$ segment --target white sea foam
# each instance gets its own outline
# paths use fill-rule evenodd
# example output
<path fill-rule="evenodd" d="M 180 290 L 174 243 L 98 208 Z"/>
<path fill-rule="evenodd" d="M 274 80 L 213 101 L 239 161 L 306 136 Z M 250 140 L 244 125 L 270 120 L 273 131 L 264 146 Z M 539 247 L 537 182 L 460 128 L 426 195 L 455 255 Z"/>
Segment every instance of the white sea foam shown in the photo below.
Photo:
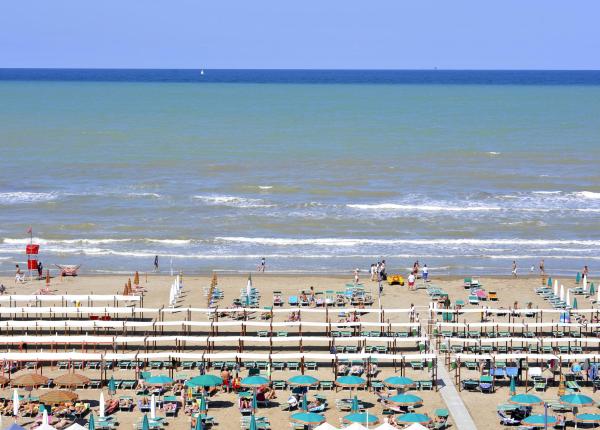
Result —
<path fill-rule="evenodd" d="M 58 193 L 50 193 L 28 192 L 2 192 L 0 195 L 0 204 L 14 204 L 33 203 L 50 201 L 54 200 L 58 197 Z"/>
<path fill-rule="evenodd" d="M 366 210 L 396 210 L 419 211 L 444 212 L 444 211 L 457 212 L 497 211 L 502 210 L 502 208 L 497 206 L 452 206 L 430 205 L 394 204 L 395 203 L 383 203 L 379 204 L 348 204 L 347 207 L 355 209 Z"/>
<path fill-rule="evenodd" d="M 272 238 L 250 237 L 215 237 L 216 241 L 282 246 L 311 245 L 320 246 L 330 246 L 349 247 L 361 245 L 463 245 L 470 245 L 474 246 L 485 245 L 510 245 L 527 246 L 536 245 L 540 246 L 549 245 L 569 245 L 596 246 L 600 245 L 600 240 L 557 240 L 535 239 L 420 239 L 371 239 L 337 238 Z"/>
<path fill-rule="evenodd" d="M 243 208 L 259 208 L 272 207 L 275 205 L 267 204 L 262 200 L 258 199 L 246 198 L 234 196 L 212 196 L 196 195 L 192 197 L 199 200 L 200 200 L 210 205 L 215 205 L 236 207 Z"/>
<path fill-rule="evenodd" d="M 63 240 L 55 239 L 46 239 L 35 237 L 31 239 L 27 238 L 5 238 L 1 241 L 6 244 L 21 245 L 25 245 L 30 243 L 30 239 L 33 243 L 42 245 L 55 244 L 105 244 L 112 243 L 127 242 L 132 239 L 113 239 L 109 238 L 103 239 L 61 239 Z"/>
<path fill-rule="evenodd" d="M 561 191 L 534 191 L 532 192 L 533 194 L 548 195 L 560 194 L 563 192 Z"/>
<path fill-rule="evenodd" d="M 259 189 L 264 190 L 268 190 L 273 188 L 273 186 L 258 186 Z"/>
<path fill-rule="evenodd" d="M 157 193 L 145 192 L 141 192 L 139 193 L 129 193 L 126 195 L 133 197 L 147 197 L 160 198 L 163 196 Z"/>
<path fill-rule="evenodd" d="M 581 198 L 588 199 L 600 199 L 600 193 L 598 192 L 584 191 L 579 192 L 573 193 L 577 196 Z"/>
<path fill-rule="evenodd" d="M 144 239 L 146 242 L 163 244 L 168 245 L 179 245 L 177 246 L 185 245 L 189 245 L 192 241 L 188 239 Z"/>
<path fill-rule="evenodd" d="M 499 155 L 502 153 L 494 151 L 489 151 L 488 154 L 493 156 L 498 155 Z"/>

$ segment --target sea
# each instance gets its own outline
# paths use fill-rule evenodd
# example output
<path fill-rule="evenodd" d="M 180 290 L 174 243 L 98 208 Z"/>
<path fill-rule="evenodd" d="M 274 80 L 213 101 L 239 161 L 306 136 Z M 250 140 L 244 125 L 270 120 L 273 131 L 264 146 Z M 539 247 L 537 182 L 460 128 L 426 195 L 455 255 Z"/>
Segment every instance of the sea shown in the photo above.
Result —
<path fill-rule="evenodd" d="M 26 264 L 25 246 L 31 241 L 40 245 L 39 259 L 52 270 L 55 264 L 80 264 L 82 274 L 150 272 L 157 254 L 162 272 L 204 273 L 213 270 L 245 273 L 255 270 L 264 256 L 268 272 L 349 274 L 355 268 L 365 269 L 384 258 L 389 272 L 405 273 L 416 260 L 429 266 L 431 275 L 509 274 L 514 259 L 521 274 L 527 274 L 544 259 L 547 272 L 571 276 L 588 264 L 592 277 L 600 264 L 600 71 L 501 71 L 183 70 L 86 70 L 0 69 L 0 274 L 14 273 L 14 264 Z"/>

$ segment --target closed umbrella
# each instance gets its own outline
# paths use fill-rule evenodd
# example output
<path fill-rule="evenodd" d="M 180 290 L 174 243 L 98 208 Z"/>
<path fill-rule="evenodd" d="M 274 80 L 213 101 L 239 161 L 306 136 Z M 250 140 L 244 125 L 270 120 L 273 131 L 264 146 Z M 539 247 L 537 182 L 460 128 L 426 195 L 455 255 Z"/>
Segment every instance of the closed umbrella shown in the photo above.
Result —
<path fill-rule="evenodd" d="M 574 309 L 578 309 L 578 304 L 576 296 L 573 300 L 572 308 Z"/>
<path fill-rule="evenodd" d="M 570 289 L 567 289 L 566 295 L 566 299 L 565 301 L 568 306 L 571 302 L 570 297 Z"/>
<path fill-rule="evenodd" d="M 197 418 L 196 416 L 196 423 L 194 429 L 195 430 L 204 430 L 203 424 L 202 422 L 202 418 L 201 414 L 198 414 Z"/>
<path fill-rule="evenodd" d="M 516 385 L 515 378 L 511 376 L 510 385 L 509 390 L 510 394 L 514 396 L 516 393 Z"/>
<path fill-rule="evenodd" d="M 359 409 L 359 404 L 357 396 L 355 395 L 352 400 L 351 407 L 351 412 L 359 412 L 360 408 Z"/>
<path fill-rule="evenodd" d="M 565 296 L 564 289 L 564 285 L 561 284 L 560 289 L 560 293 L 559 297 L 561 301 L 564 301 Z"/>
<path fill-rule="evenodd" d="M 554 280 L 554 287 L 553 292 L 554 296 L 557 296 L 558 294 L 558 280 Z"/>
<path fill-rule="evenodd" d="M 88 424 L 88 430 L 95 430 L 95 419 L 93 413 L 90 416 Z"/>
<path fill-rule="evenodd" d="M 577 272 L 576 277 L 576 284 L 579 284 L 581 280 L 581 276 L 580 272 Z"/>
<path fill-rule="evenodd" d="M 150 430 L 150 427 L 148 418 L 147 414 L 144 414 L 142 422 L 142 426 L 141 430 Z"/>
<path fill-rule="evenodd" d="M 108 386 L 109 394 L 114 395 L 116 392 L 116 383 L 113 376 L 111 376 L 110 381 L 109 379 Z"/>
<path fill-rule="evenodd" d="M 590 296 L 595 294 L 596 292 L 594 283 L 592 283 L 594 282 L 590 283 L 590 287 L 589 294 Z"/>
<path fill-rule="evenodd" d="M 550 276 L 547 281 L 547 287 L 551 287 L 553 282 L 553 280 Z"/>
<path fill-rule="evenodd" d="M 151 397 L 150 408 L 150 418 L 154 420 L 155 418 L 156 420 L 156 399 L 154 394 L 153 393 Z"/>
<path fill-rule="evenodd" d="M 13 414 L 16 418 L 19 414 L 19 406 L 20 408 L 19 401 L 19 395 L 17 389 L 14 389 L 13 396 Z"/>
<path fill-rule="evenodd" d="M 49 421 L 47 409 L 45 409 L 43 410 L 42 419 L 42 425 L 49 425 Z"/>
<path fill-rule="evenodd" d="M 105 401 L 103 392 L 100 393 L 99 404 L 99 415 L 101 418 L 105 417 Z"/>
<path fill-rule="evenodd" d="M 257 430 L 257 425 L 256 421 L 255 416 L 256 415 L 252 414 L 250 419 L 249 430 Z"/>
<path fill-rule="evenodd" d="M 582 287 L 584 292 L 588 291 L 587 290 L 587 276 L 585 275 L 583 276 Z"/>
<path fill-rule="evenodd" d="M 308 405 L 307 398 L 307 394 L 304 394 L 302 397 L 301 408 L 302 410 L 307 411 L 308 411 Z"/>

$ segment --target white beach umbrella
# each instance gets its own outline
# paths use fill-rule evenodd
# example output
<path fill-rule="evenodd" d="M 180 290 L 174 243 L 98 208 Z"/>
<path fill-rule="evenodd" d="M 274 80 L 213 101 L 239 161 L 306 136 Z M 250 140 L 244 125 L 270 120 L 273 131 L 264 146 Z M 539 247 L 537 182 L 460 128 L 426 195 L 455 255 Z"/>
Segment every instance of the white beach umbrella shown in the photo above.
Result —
<path fill-rule="evenodd" d="M 246 293 L 248 297 L 250 296 L 252 288 L 252 280 L 250 275 L 249 275 L 246 288 Z"/>
<path fill-rule="evenodd" d="M 315 430 L 337 430 L 339 429 L 330 424 L 326 422 L 325 422 L 312 429 Z"/>
<path fill-rule="evenodd" d="M 583 283 L 582 287 L 584 292 L 588 291 L 587 290 L 587 277 L 585 274 L 583 277 Z"/>
<path fill-rule="evenodd" d="M 35 430 L 57 430 L 57 429 L 49 424 L 45 423 L 46 424 L 42 424 Z"/>
<path fill-rule="evenodd" d="M 599 284 L 597 291 L 597 303 L 600 303 L 600 286 Z"/>
<path fill-rule="evenodd" d="M 16 418 L 19 414 L 19 395 L 17 389 L 14 389 L 13 396 L 13 414 Z"/>
<path fill-rule="evenodd" d="M 355 422 L 350 425 L 346 427 L 343 428 L 346 430 L 366 430 L 366 427 L 358 423 Z"/>
<path fill-rule="evenodd" d="M 409 426 L 410 427 L 405 428 L 405 430 L 427 430 L 427 427 L 424 426 L 418 423 L 414 423 Z"/>
<path fill-rule="evenodd" d="M 152 419 L 156 419 L 156 401 L 155 396 L 153 393 L 151 397 L 150 412 L 150 418 Z"/>
<path fill-rule="evenodd" d="M 386 422 L 373 429 L 376 430 L 397 430 L 397 428 L 393 426 Z"/>
<path fill-rule="evenodd" d="M 564 301 L 565 296 L 564 293 L 564 285 L 561 284 L 560 289 L 560 293 L 559 297 L 561 301 Z"/>
<path fill-rule="evenodd" d="M 43 412 L 42 419 L 42 425 L 49 425 L 49 421 L 47 409 L 45 408 Z"/>
<path fill-rule="evenodd" d="M 86 428 L 77 423 L 74 423 L 74 424 L 66 428 L 66 430 L 86 430 Z"/>
<path fill-rule="evenodd" d="M 105 417 L 105 401 L 103 392 L 100 393 L 99 404 L 99 416 L 101 417 Z"/>
<path fill-rule="evenodd" d="M 554 281 L 554 287 L 553 292 L 554 296 L 557 296 L 558 294 L 558 281 L 556 278 Z"/>
<path fill-rule="evenodd" d="M 570 289 L 567 289 L 566 298 L 566 302 L 567 306 L 570 306 L 571 305 L 570 294 Z"/>

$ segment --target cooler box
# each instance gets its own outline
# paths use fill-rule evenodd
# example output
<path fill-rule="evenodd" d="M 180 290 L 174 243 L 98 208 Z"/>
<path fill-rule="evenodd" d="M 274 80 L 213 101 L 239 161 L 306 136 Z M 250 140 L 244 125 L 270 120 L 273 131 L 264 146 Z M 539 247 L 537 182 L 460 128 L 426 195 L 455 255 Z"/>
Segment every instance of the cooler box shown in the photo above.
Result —
<path fill-rule="evenodd" d="M 26 246 L 26 254 L 29 255 L 37 255 L 39 252 L 39 245 L 37 244 L 31 244 Z"/>
<path fill-rule="evenodd" d="M 28 260 L 28 270 L 37 270 L 37 260 L 33 259 L 35 260 Z"/>

